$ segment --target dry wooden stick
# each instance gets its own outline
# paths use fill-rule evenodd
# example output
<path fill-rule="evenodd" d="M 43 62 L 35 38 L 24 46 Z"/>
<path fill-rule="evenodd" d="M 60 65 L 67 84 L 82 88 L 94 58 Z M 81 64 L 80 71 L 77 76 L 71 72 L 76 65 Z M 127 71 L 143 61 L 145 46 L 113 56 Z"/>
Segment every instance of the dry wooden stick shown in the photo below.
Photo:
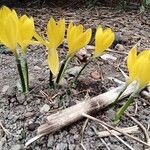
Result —
<path fill-rule="evenodd" d="M 139 128 L 136 126 L 138 125 L 135 126 L 123 128 L 120 128 L 121 131 L 125 131 L 123 132 L 130 134 L 128 133 L 133 133 L 137 132 Z M 102 132 L 97 132 L 97 134 L 100 138 L 109 136 L 112 134 L 110 132 L 106 131 L 100 131 Z M 112 130 L 110 131 L 117 135 L 120 135 L 123 134 L 116 131 Z"/>
<path fill-rule="evenodd" d="M 131 150 L 134 150 L 130 145 L 119 137 L 114 131 L 115 130 L 110 130 L 107 126 L 99 122 L 98 122 L 100 125 L 110 133 L 110 135 L 113 135 L 115 137 L 127 147 Z M 88 115 L 88 116 L 85 117 L 92 117 Z M 96 131 L 94 132 L 98 135 Z M 97 120 L 96 117 L 95 119 Z M 93 116 L 93 118 L 94 118 L 94 117 Z"/>
<path fill-rule="evenodd" d="M 150 145 L 150 137 L 146 128 L 137 120 L 133 117 L 131 116 L 127 113 L 124 114 L 131 119 L 133 121 L 140 127 L 143 132 L 147 143 Z"/>
<path fill-rule="evenodd" d="M 105 93 L 99 95 L 90 99 L 77 104 L 73 106 L 58 112 L 47 117 L 47 121 L 48 121 L 46 124 L 42 125 L 38 128 L 38 134 L 42 134 L 44 133 L 46 134 L 57 131 L 62 128 L 75 122 L 83 118 L 82 114 L 84 113 L 89 114 L 97 111 L 104 108 L 109 105 L 112 104 L 120 92 L 122 90 L 123 86 L 120 86 L 120 87 L 113 89 Z M 127 96 L 131 94 L 134 90 L 135 85 L 133 84 L 131 84 L 123 94 L 120 98 L 120 99 Z"/>
<path fill-rule="evenodd" d="M 83 114 L 85 113 L 81 114 L 85 117 L 98 122 L 101 124 L 102 124 L 107 127 L 118 132 L 119 132 L 128 137 L 144 145 L 150 147 L 150 145 L 147 143 L 134 136 L 133 136 L 122 131 L 118 128 L 114 128 L 114 127 L 102 121 L 87 114 Z"/>
<path fill-rule="evenodd" d="M 37 137 L 40 137 L 47 134 L 52 133 L 61 129 L 83 118 L 82 114 L 88 114 L 93 113 L 106 107 L 114 102 L 120 92 L 121 91 L 122 91 L 124 85 L 122 86 L 120 86 L 109 91 L 92 98 L 88 100 L 82 102 L 70 107 L 60 111 L 47 117 L 47 123 L 44 124 L 39 127 L 37 131 Z M 124 92 L 119 99 L 120 100 L 125 97 L 129 96 L 135 89 L 135 83 L 133 83 L 128 86 L 128 87 Z M 35 140 L 31 139 L 26 143 L 26 147 L 27 146 L 33 142 Z M 34 137 L 34 139 L 39 139 L 35 137 Z"/>
<path fill-rule="evenodd" d="M 83 149 L 84 150 L 86 150 L 86 147 L 84 146 L 83 139 L 83 135 L 86 127 L 89 120 L 90 119 L 86 119 L 86 120 L 82 128 L 81 135 L 81 140 L 80 144 Z"/>

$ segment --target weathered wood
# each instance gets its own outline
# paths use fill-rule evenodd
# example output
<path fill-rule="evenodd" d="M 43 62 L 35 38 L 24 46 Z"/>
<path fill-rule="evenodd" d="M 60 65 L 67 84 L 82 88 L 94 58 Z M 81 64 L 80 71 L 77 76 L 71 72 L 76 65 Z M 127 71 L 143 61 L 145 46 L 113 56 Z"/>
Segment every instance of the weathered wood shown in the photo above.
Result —
<path fill-rule="evenodd" d="M 39 127 L 37 131 L 37 136 L 34 137 L 28 141 L 25 145 L 25 147 L 26 147 L 41 137 L 47 134 L 52 133 L 61 129 L 83 118 L 83 114 L 89 114 L 95 112 L 104 108 L 113 103 L 114 101 L 117 97 L 120 92 L 123 88 L 123 86 L 121 86 L 116 88 L 115 88 L 105 93 L 104 93 L 92 98 L 89 100 L 84 101 L 75 105 L 60 111 L 47 117 L 47 123 L 44 124 Z M 130 95 L 135 89 L 135 83 L 131 83 L 118 100 L 120 100 Z"/>
<path fill-rule="evenodd" d="M 92 98 L 89 100 L 84 101 L 66 109 L 60 111 L 47 117 L 47 123 L 46 123 L 42 125 L 38 128 L 38 134 L 46 134 L 54 132 L 59 130 L 64 127 L 69 125 L 83 118 L 82 114 L 85 113 L 85 114 L 89 114 L 97 111 L 104 108 L 109 105 L 112 104 L 122 89 L 123 87 L 121 86 L 116 88 L 115 88 L 105 93 L 104 93 Z M 119 99 L 119 100 L 131 94 L 134 90 L 135 84 L 133 83 L 128 87 Z"/>

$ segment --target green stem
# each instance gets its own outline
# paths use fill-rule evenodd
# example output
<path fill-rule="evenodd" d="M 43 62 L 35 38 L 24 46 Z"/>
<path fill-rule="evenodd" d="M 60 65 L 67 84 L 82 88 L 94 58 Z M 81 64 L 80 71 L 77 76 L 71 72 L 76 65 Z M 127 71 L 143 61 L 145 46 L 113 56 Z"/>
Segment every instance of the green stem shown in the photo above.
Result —
<path fill-rule="evenodd" d="M 25 94 L 26 90 L 26 89 L 24 77 L 22 70 L 21 62 L 20 59 L 19 59 L 17 54 L 15 55 L 16 57 L 17 66 L 20 78 L 21 82 L 22 90 Z"/>
<path fill-rule="evenodd" d="M 121 90 L 117 97 L 114 101 L 113 104 L 115 104 L 123 93 L 127 88 L 129 84 L 127 83 L 125 83 L 125 84 Z"/>
<path fill-rule="evenodd" d="M 132 102 L 133 102 L 134 98 L 133 96 L 130 96 L 123 106 L 121 107 L 117 113 L 116 112 L 115 119 L 114 120 L 116 121 L 120 120 L 121 116 L 123 115 L 125 111 Z"/>
<path fill-rule="evenodd" d="M 25 88 L 25 93 L 27 94 L 29 91 L 29 80 L 28 69 L 28 65 L 26 55 L 26 50 L 23 50 L 21 54 L 21 58 L 22 64 L 21 62 L 23 75 L 24 76 Z"/>
<path fill-rule="evenodd" d="M 49 86 L 53 88 L 54 88 L 54 86 L 53 75 L 51 71 L 50 70 L 49 81 Z"/>
<path fill-rule="evenodd" d="M 26 57 L 24 57 L 24 63 L 25 69 L 23 70 L 24 74 L 25 83 L 26 89 L 26 93 L 29 92 L 29 80 L 28 69 L 28 65 Z"/>
<path fill-rule="evenodd" d="M 61 79 L 64 74 L 65 70 L 66 70 L 67 66 L 71 60 L 72 58 L 72 56 L 68 56 L 64 61 L 61 66 L 60 69 L 60 70 L 57 76 L 56 80 L 56 84 L 60 84 L 59 83 Z"/>
<path fill-rule="evenodd" d="M 126 110 L 131 103 L 133 103 L 135 97 L 137 93 L 137 91 L 133 92 L 135 93 L 132 93 L 125 103 L 117 112 L 115 116 L 115 119 L 113 120 L 118 121 L 119 120 Z"/>

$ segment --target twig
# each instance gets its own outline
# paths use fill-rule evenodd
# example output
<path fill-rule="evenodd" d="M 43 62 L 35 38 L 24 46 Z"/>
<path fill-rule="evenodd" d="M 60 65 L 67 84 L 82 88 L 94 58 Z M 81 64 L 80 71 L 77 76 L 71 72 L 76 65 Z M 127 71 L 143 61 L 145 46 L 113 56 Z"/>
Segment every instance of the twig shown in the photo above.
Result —
<path fill-rule="evenodd" d="M 86 121 L 85 121 L 81 131 L 81 140 L 80 145 L 82 146 L 83 150 L 86 150 L 86 147 L 84 146 L 83 139 L 83 135 L 86 127 L 89 120 L 90 119 L 86 119 Z"/>
<path fill-rule="evenodd" d="M 104 140 L 105 139 L 100 138 L 100 139 L 105 146 L 107 150 L 111 150 L 108 145 Z"/>
<path fill-rule="evenodd" d="M 40 92 L 46 99 L 48 101 L 52 102 L 52 101 L 48 94 L 41 90 L 40 91 Z"/>
<path fill-rule="evenodd" d="M 105 146 L 107 150 L 111 150 L 108 145 L 103 138 L 100 137 L 100 139 Z M 96 134 L 98 133 L 97 129 L 94 127 L 92 127 L 92 128 Z M 99 136 L 99 135 L 98 134 L 98 136 Z"/>
<path fill-rule="evenodd" d="M 135 102 L 135 109 L 134 114 L 136 115 L 137 114 L 138 106 L 137 102 Z"/>
<path fill-rule="evenodd" d="M 8 131 L 2 124 L 0 121 L 0 126 L 5 133 L 7 135 L 11 135 L 15 137 L 18 137 L 18 135 L 13 134 Z"/>
<path fill-rule="evenodd" d="M 124 114 L 128 117 L 133 121 L 140 127 L 143 132 L 147 143 L 150 144 L 150 138 L 148 132 L 144 126 L 137 120 L 133 117 L 126 113 Z"/>
<path fill-rule="evenodd" d="M 131 150 L 134 150 L 132 147 L 123 140 L 117 135 L 116 134 L 113 130 L 111 130 L 105 125 L 99 122 L 100 125 L 105 129 L 112 135 L 114 136 L 125 145 Z M 98 136 L 97 132 L 96 133 Z M 89 115 L 88 114 L 88 116 L 89 116 Z M 93 116 L 93 118 L 94 118 L 94 117 Z M 96 118 L 95 117 L 95 119 L 96 119 Z"/>
<path fill-rule="evenodd" d="M 140 100 L 147 104 L 148 105 L 150 105 L 150 102 L 141 97 L 140 96 Z"/>
<path fill-rule="evenodd" d="M 117 128 L 112 127 L 114 126 L 109 125 L 104 122 L 100 120 L 98 120 L 98 119 L 86 114 L 82 114 L 83 116 L 92 120 L 99 122 L 101 124 L 105 125 L 106 127 L 110 127 L 109 128 L 121 133 L 126 136 L 144 145 L 150 147 L 150 144 L 148 144 L 145 142 L 135 137 L 124 132 Z"/>
<path fill-rule="evenodd" d="M 123 52 L 117 51 L 110 49 L 106 49 L 106 51 L 114 53 L 127 55 L 129 54 L 127 52 Z M 87 49 L 91 49 L 91 50 L 95 49 L 95 47 L 91 45 L 87 45 L 86 48 Z"/>
<path fill-rule="evenodd" d="M 136 126 L 131 126 L 133 127 L 121 128 L 120 129 L 120 130 L 125 132 L 126 133 L 133 133 L 138 131 L 138 127 Z M 100 131 L 102 132 L 97 132 L 97 134 L 100 138 L 110 136 L 111 135 L 110 132 L 106 131 Z M 117 132 L 113 130 L 110 131 L 114 133 L 117 135 L 122 135 L 122 133 Z"/>

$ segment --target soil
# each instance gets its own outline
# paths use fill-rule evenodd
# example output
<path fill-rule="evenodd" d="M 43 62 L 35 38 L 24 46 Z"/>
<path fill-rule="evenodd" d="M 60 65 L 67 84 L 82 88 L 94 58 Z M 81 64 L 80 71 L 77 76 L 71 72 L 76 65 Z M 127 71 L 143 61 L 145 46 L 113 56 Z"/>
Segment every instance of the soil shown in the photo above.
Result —
<path fill-rule="evenodd" d="M 25 13 L 34 17 L 37 31 L 44 35 L 45 35 L 46 26 L 48 19 L 52 16 L 56 18 L 65 17 L 67 24 L 72 20 L 77 23 L 82 23 L 86 28 L 91 27 L 95 32 L 95 28 L 100 24 L 104 27 L 111 27 L 116 33 L 119 38 L 116 42 L 121 44 L 111 47 L 112 51 L 107 51 L 109 58 L 99 58 L 89 64 L 80 77 L 76 88 L 69 88 L 70 80 L 74 77 L 74 68 L 82 65 L 81 60 L 77 55 L 68 67 L 73 69 L 66 75 L 61 87 L 55 90 L 49 89 L 48 81 L 49 77 L 49 70 L 46 62 L 47 52 L 44 46 L 40 45 L 33 45 L 29 46 L 27 56 L 29 68 L 30 85 L 31 89 L 30 93 L 26 97 L 17 89 L 16 82 L 19 78 L 14 57 L 9 51 L 1 45 L 0 66 L 1 73 L 0 78 L 0 120 L 3 125 L 11 134 L 6 135 L 6 133 L 0 127 L 0 150 L 18 150 L 23 149 L 24 143 L 36 135 L 36 129 L 46 121 L 46 116 L 76 104 L 86 99 L 100 94 L 112 88 L 120 85 L 121 81 L 125 80 L 119 69 L 120 67 L 126 74 L 127 72 L 126 61 L 127 53 L 133 45 L 134 45 L 141 39 L 140 49 L 150 48 L 150 28 L 149 24 L 150 12 L 146 11 L 141 15 L 136 11 L 123 12 L 115 10 L 111 8 L 103 7 L 93 7 L 89 9 L 83 7 L 78 9 L 64 8 L 50 8 L 45 7 L 41 8 L 16 8 L 16 10 L 20 15 Z M 32 144 L 26 149 L 30 150 L 81 150 L 81 131 L 85 120 L 81 120 L 68 127 L 57 132 L 43 137 Z M 149 128 L 150 122 L 150 98 L 141 95 L 136 98 L 134 103 L 128 108 L 127 112 L 134 116 L 137 120 L 146 127 L 149 134 L 150 134 Z M 106 146 L 96 134 L 93 129 L 100 131 L 104 130 L 97 122 L 89 121 L 84 132 L 83 143 L 87 150 L 103 150 L 107 149 Z M 125 115 L 117 125 L 113 121 L 116 110 L 121 106 L 122 102 L 117 104 L 117 106 L 108 108 L 94 115 L 96 117 L 114 126 L 125 127 L 137 125 Z M 119 141 L 114 136 L 110 136 L 103 139 L 111 150 L 128 150 L 128 148 Z M 124 136 L 120 137 L 136 150 L 143 150 L 146 148 L 141 144 Z M 139 128 L 139 132 L 132 134 L 145 141 L 144 133 Z M 61 59 L 65 58 L 66 49 L 61 47 L 59 49 Z M 92 42 L 89 44 L 93 45 L 95 43 Z M 144 102 L 145 99 L 149 103 Z"/>

